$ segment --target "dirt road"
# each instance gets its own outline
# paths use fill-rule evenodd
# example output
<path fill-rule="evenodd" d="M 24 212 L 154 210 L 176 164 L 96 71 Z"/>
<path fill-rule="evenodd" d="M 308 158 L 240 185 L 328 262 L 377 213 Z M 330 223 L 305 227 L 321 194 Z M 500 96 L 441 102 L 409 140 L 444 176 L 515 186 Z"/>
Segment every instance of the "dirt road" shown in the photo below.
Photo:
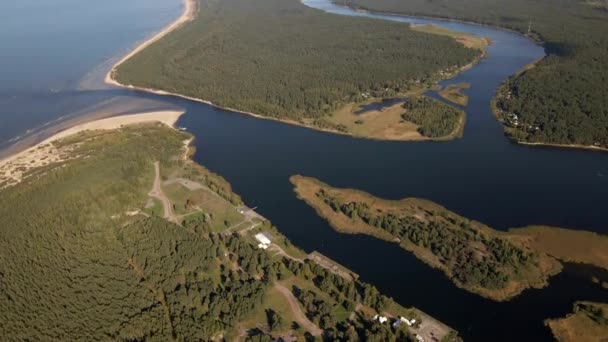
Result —
<path fill-rule="evenodd" d="M 321 329 L 307 318 L 300 308 L 296 299 L 288 288 L 276 282 L 275 287 L 287 300 L 290 306 L 290 310 L 291 310 L 295 320 L 302 328 L 310 333 L 314 336 L 321 336 L 323 332 Z"/>
<path fill-rule="evenodd" d="M 155 177 L 153 187 L 151 191 L 150 191 L 148 195 L 161 201 L 163 208 L 163 217 L 168 220 L 177 224 L 180 224 L 177 218 L 174 214 L 172 210 L 172 206 L 170 201 L 163 192 L 162 190 L 160 176 L 160 169 L 159 162 L 154 162 L 155 172 Z"/>

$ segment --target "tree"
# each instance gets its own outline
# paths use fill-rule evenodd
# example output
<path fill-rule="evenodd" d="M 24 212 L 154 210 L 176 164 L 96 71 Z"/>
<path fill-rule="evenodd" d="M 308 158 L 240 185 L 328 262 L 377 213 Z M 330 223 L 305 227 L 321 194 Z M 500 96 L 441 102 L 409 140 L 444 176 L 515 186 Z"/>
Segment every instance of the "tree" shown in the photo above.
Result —
<path fill-rule="evenodd" d="M 268 325 L 271 331 L 279 331 L 283 329 L 284 327 L 284 323 L 282 317 L 275 311 L 271 309 L 267 309 L 266 312 L 267 319 Z"/>

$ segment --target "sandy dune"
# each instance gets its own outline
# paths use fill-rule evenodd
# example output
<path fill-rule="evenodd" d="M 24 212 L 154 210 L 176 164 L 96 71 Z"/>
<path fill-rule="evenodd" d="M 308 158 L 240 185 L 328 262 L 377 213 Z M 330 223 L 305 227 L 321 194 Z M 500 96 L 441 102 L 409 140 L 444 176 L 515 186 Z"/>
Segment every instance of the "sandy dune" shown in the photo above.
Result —
<path fill-rule="evenodd" d="M 24 173 L 34 168 L 47 165 L 66 160 L 70 158 L 70 147 L 58 149 L 51 142 L 76 134 L 83 131 L 92 130 L 103 130 L 116 129 L 126 125 L 149 122 L 160 122 L 173 128 L 179 118 L 183 113 L 183 111 L 159 111 L 146 113 L 112 117 L 89 122 L 75 126 L 60 132 L 41 142 L 23 151 L 8 157 L 0 161 L 0 188 L 9 185 L 18 183 L 22 180 Z"/>

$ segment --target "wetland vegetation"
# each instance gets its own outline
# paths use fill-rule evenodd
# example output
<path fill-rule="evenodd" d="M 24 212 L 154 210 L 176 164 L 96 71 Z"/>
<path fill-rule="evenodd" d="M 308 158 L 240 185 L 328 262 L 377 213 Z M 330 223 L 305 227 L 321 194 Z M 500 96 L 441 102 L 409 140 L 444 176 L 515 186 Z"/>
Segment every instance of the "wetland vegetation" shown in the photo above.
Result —
<path fill-rule="evenodd" d="M 604 303 L 599 303 L 582 301 L 574 304 L 573 309 L 573 313 L 564 318 L 554 319 L 550 319 L 546 321 L 546 325 L 550 328 L 557 342 L 572 342 L 576 341 L 585 342 L 591 342 L 608 340 L 608 304 Z"/>
<path fill-rule="evenodd" d="M 508 300 L 530 287 L 545 287 L 549 277 L 561 271 L 562 266 L 557 259 L 591 264 L 608 269 L 606 262 L 608 238 L 590 232 L 533 227 L 514 230 L 506 233 L 460 216 L 432 202 L 415 198 L 392 201 L 380 199 L 366 193 L 351 189 L 337 189 L 312 178 L 293 176 L 291 181 L 299 198 L 311 206 L 339 232 L 351 234 L 365 234 L 398 244 L 404 249 L 411 252 L 427 264 L 444 272 L 457 286 L 495 300 Z M 592 239 L 592 234 L 598 240 L 585 250 L 585 242 Z M 566 246 L 558 244 L 567 240 Z"/>
<path fill-rule="evenodd" d="M 460 137 L 464 128 L 466 114 L 462 111 L 424 95 L 419 91 L 407 92 L 407 97 L 380 109 L 361 110 L 367 106 L 383 103 L 376 100 L 367 101 L 362 104 L 350 104 L 337 111 L 325 119 L 333 125 L 342 127 L 343 131 L 354 136 L 383 140 L 446 140 Z"/>
<path fill-rule="evenodd" d="M 462 90 L 470 89 L 471 85 L 468 83 L 461 83 L 459 84 L 450 84 L 446 86 L 441 90 L 437 93 L 444 99 L 461 106 L 467 106 L 468 102 L 468 96 L 462 93 Z"/>

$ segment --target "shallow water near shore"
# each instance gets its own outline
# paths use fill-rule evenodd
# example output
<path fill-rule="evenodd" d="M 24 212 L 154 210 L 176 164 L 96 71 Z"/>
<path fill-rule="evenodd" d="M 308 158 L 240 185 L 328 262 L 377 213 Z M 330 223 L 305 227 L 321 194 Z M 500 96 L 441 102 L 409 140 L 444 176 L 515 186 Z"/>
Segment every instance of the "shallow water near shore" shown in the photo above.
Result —
<path fill-rule="evenodd" d="M 47 128 L 100 111 L 121 113 L 114 105 L 118 103 L 117 96 L 130 94 L 121 90 L 110 90 L 98 81 L 110 66 L 110 62 L 125 54 L 136 44 L 172 21 L 180 14 L 181 2 L 170 0 L 108 0 L 100 2 L 85 2 L 77 0 L 47 0 L 43 1 L 0 1 L 0 76 L 0 152 L 20 140 L 42 132 Z M 107 102 L 111 106 L 107 108 L 102 105 Z M 41 140 L 45 137 L 41 135 L 35 140 Z"/>
<path fill-rule="evenodd" d="M 290 175 L 299 174 L 315 177 L 333 186 L 357 188 L 384 198 L 420 197 L 434 201 L 462 215 L 502 229 L 533 224 L 543 224 L 592 230 L 608 235 L 608 176 L 608 153 L 524 146 L 513 144 L 503 136 L 502 128 L 490 111 L 490 101 L 498 85 L 509 76 L 543 55 L 543 49 L 520 35 L 481 26 L 444 21 L 380 15 L 374 17 L 421 24 L 430 23 L 490 38 L 494 42 L 488 49 L 488 56 L 473 68 L 442 84 L 470 82 L 467 123 L 462 139 L 446 142 L 384 142 L 340 136 L 224 111 L 200 103 L 119 89 L 82 89 L 83 79 L 94 80 L 105 73 L 103 66 L 108 66 L 131 46 L 179 15 L 180 2 L 165 0 L 134 0 L 123 10 L 135 17 L 122 15 L 113 19 L 126 32 L 117 35 L 115 30 L 101 30 L 93 41 L 78 34 L 82 28 L 67 31 L 68 46 L 86 48 L 87 44 L 104 46 L 76 59 L 80 64 L 65 67 L 54 75 L 35 74 L 16 82 L 0 81 L 2 121 L 0 128 L 0 148 L 11 145 L 27 130 L 45 132 L 44 124 L 67 115 L 75 118 L 91 114 L 89 108 L 114 110 L 115 114 L 159 107 L 180 107 L 187 111 L 178 124 L 196 135 L 196 160 L 227 179 L 248 205 L 259 207 L 258 211 L 273 222 L 292 242 L 308 251 L 317 250 L 346 266 L 404 305 L 413 305 L 460 331 L 467 341 L 551 341 L 550 333 L 543 325 L 543 320 L 568 314 L 574 300 L 608 301 L 608 292 L 590 281 L 592 274 L 608 281 L 607 272 L 591 267 L 567 264 L 563 273 L 551 278 L 549 287 L 541 290 L 529 290 L 508 303 L 497 303 L 457 288 L 439 272 L 432 269 L 395 245 L 364 236 L 341 235 L 335 232 L 304 203 L 296 198 L 289 180 Z M 372 15 L 337 7 L 324 0 L 306 1 L 307 5 L 343 15 Z M 15 29 L 0 21 L 4 39 L 21 48 L 14 40 L 19 38 Z M 122 11 L 122 2 L 114 0 L 97 5 L 107 13 Z M 42 41 L 49 38 L 35 32 L 53 23 L 40 23 L 31 33 L 30 41 Z M 58 53 L 58 59 L 78 56 L 77 50 L 67 48 Z M 4 58 L 2 65 L 19 65 L 17 53 Z M 67 26 L 76 25 L 82 18 L 66 16 Z M 52 0 L 68 6 L 72 0 Z M 91 17 L 98 24 L 104 19 Z M 55 90 L 56 84 L 68 84 Z M 18 13 L 23 9 L 7 8 Z"/>

